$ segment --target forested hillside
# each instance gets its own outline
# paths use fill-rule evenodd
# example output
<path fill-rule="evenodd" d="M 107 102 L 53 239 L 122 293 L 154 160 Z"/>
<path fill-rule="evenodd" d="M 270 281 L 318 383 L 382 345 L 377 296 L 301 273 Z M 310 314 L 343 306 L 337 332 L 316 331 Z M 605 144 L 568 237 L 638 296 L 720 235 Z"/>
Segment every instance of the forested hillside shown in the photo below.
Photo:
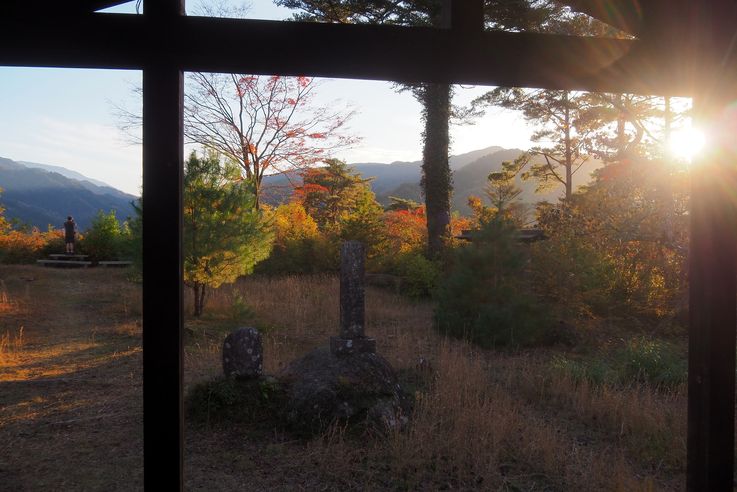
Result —
<path fill-rule="evenodd" d="M 33 163 L 27 164 L 0 157 L 0 188 L 2 188 L 2 202 L 5 209 L 5 217 L 20 224 L 45 230 L 49 225 L 60 227 L 68 215 L 72 215 L 81 229 L 88 228 L 99 211 L 116 210 L 119 218 L 123 219 L 134 214 L 131 202 L 136 200 L 135 196 L 129 195 L 109 186 L 56 166 L 46 166 L 46 170 Z M 68 177 L 77 174 L 79 178 Z M 67 176 L 60 174 L 64 171 Z"/>

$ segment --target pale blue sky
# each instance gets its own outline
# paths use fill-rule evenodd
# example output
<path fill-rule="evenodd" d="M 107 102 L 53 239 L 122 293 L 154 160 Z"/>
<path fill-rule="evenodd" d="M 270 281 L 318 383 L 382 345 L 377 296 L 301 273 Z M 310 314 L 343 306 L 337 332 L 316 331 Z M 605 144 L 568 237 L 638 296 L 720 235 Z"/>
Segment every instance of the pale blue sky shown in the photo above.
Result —
<path fill-rule="evenodd" d="M 60 165 L 107 183 L 129 193 L 139 194 L 141 179 L 141 147 L 129 144 L 117 128 L 113 105 L 122 105 L 133 111 L 140 107 L 140 100 L 132 93 L 132 88 L 140 85 L 141 73 L 136 71 L 92 70 L 0 67 L 0 156 L 18 160 Z M 391 84 L 382 82 L 338 80 L 323 80 L 318 96 L 319 104 L 327 104 L 337 100 L 352 105 L 359 113 L 348 123 L 351 131 L 362 138 L 360 145 L 335 155 L 349 162 L 391 162 L 397 160 L 419 160 L 421 156 L 421 133 L 420 106 L 409 93 L 399 94 L 392 89 Z M 500 110 L 491 110 L 474 125 L 452 127 L 452 153 L 457 154 L 493 145 L 528 148 L 530 132 L 518 114 Z M 290 15 L 289 11 L 275 7 L 269 0 L 256 0 L 251 3 L 249 17 L 267 19 L 283 19 Z M 457 90 L 455 103 L 464 103 L 483 92 L 482 88 L 461 88 Z M 197 12 L 199 2 L 191 0 L 187 4 L 189 13 Z M 115 10 L 135 13 L 134 2 Z"/>

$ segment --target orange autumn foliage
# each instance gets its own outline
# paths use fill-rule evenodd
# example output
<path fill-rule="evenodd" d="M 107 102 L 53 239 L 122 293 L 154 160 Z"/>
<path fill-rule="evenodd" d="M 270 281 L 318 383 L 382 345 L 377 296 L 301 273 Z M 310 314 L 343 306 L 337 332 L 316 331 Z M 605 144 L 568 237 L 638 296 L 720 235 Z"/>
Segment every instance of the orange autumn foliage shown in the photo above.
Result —
<path fill-rule="evenodd" d="M 9 264 L 28 263 L 32 263 L 46 255 L 53 252 L 64 252 L 63 231 L 54 229 L 44 232 L 39 231 L 36 227 L 29 232 L 23 232 L 15 230 L 9 230 L 4 234 L 0 234 L 0 263 Z"/>
<path fill-rule="evenodd" d="M 425 213 L 424 207 L 419 207 L 413 210 L 398 210 L 385 212 L 383 217 L 387 242 L 387 249 L 393 253 L 404 253 L 412 251 L 422 251 L 425 246 L 427 239 L 427 233 Z"/>
<path fill-rule="evenodd" d="M 477 222 L 474 218 L 462 216 L 455 216 L 451 217 L 450 228 L 452 238 L 459 236 L 464 230 L 468 230 L 472 229 L 477 226 Z"/>

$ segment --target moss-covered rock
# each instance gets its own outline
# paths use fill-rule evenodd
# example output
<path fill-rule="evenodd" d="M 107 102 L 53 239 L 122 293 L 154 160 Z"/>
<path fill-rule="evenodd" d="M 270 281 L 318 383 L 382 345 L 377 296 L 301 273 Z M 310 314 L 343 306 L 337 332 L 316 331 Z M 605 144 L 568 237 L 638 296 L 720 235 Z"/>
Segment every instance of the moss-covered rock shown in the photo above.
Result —
<path fill-rule="evenodd" d="M 380 430 L 401 427 L 406 423 L 410 410 L 410 402 L 402 389 L 392 368 L 386 360 L 374 353 L 359 353 L 341 356 L 334 355 L 326 348 L 319 348 L 290 364 L 278 377 L 285 390 L 285 417 L 292 428 L 316 434 L 335 422 L 356 423 Z"/>

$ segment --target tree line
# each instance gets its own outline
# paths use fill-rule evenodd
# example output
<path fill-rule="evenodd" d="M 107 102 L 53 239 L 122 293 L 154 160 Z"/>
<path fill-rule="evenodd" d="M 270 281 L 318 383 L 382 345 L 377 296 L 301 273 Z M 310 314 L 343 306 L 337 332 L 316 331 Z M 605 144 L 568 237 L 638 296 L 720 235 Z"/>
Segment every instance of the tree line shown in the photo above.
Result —
<path fill-rule="evenodd" d="M 480 289 L 478 303 L 496 291 L 497 301 L 523 288 L 536 295 L 526 297 L 541 305 L 565 306 L 568 312 L 591 313 L 617 304 L 656 318 L 674 313 L 685 282 L 681 272 L 687 246 L 687 172 L 662 150 L 670 132 L 687 111 L 675 111 L 672 99 L 632 95 L 498 88 L 485 93 L 465 109 L 452 106 L 452 86 L 437 83 L 397 87 L 411 92 L 423 104 L 423 205 L 397 199 L 385 210 L 375 201 L 369 179 L 353 173 L 346 164 L 329 156 L 359 141 L 345 129 L 352 113 L 349 108 L 315 107 L 312 101 L 317 84 L 312 78 L 194 73 L 189 76 L 185 108 L 185 135 L 205 149 L 185 162 L 184 217 L 185 278 L 195 297 L 195 315 L 201 314 L 209 290 L 253 271 L 265 273 L 309 273 L 335 271 L 339 241 L 357 239 L 367 243 L 369 270 L 403 276 L 412 295 L 453 295 L 438 282 L 467 262 L 481 261 L 471 253 L 491 241 L 512 241 L 493 247 L 499 272 L 489 275 L 495 287 Z M 450 212 L 451 174 L 448 165 L 450 123 L 483 112 L 489 105 L 519 111 L 534 128 L 533 147 L 489 176 L 485 197 L 470 197 L 473 217 L 456 217 Z M 298 20 L 440 26 L 444 15 L 440 1 L 382 2 L 279 0 L 280 5 L 300 10 Z M 609 28 L 552 1 L 485 1 L 485 25 L 490 28 L 595 35 L 619 35 Z M 290 202 L 274 208 L 262 203 L 264 175 L 288 171 L 295 191 Z M 532 212 L 520 202 L 516 179 L 534 179 L 540 190 L 558 186 L 564 190 L 561 202 L 538 204 Z M 533 220 L 550 239 L 530 247 L 524 255 L 535 254 L 534 262 L 517 261 L 513 230 Z M 603 163 L 592 182 L 576 191 L 572 180 L 585 161 L 595 158 Z M 456 238 L 462 229 L 493 230 L 471 245 L 462 246 Z"/>

